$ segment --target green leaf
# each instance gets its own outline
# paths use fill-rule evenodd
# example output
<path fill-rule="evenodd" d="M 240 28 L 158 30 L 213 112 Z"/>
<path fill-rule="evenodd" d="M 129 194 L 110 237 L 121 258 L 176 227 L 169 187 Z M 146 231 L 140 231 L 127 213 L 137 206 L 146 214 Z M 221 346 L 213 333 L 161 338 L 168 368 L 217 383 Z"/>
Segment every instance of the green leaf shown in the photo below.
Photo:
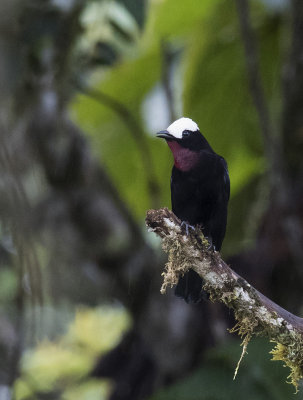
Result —
<path fill-rule="evenodd" d="M 176 38 L 191 31 L 196 23 L 209 15 L 217 1 L 206 1 L 202 4 L 192 0 L 185 3 L 181 0 L 173 1 L 169 0 L 158 4 L 153 3 L 150 8 L 148 27 L 137 48 L 137 54 L 106 72 L 102 71 L 101 79 L 96 79 L 92 84 L 95 89 L 100 90 L 126 106 L 144 130 L 141 113 L 142 103 L 146 96 L 161 79 L 161 56 L 159 42 L 169 31 L 171 36 Z M 142 154 L 129 128 L 113 110 L 83 95 L 76 98 L 72 105 L 72 114 L 77 123 L 88 133 L 94 150 L 106 166 L 121 194 L 135 214 L 142 219 L 145 215 L 146 209 L 152 206 L 147 186 L 146 172 L 142 165 Z M 146 135 L 145 139 L 152 155 L 157 182 L 160 187 L 160 204 L 170 206 L 170 194 L 169 185 L 172 160 L 168 148 L 162 143 Z"/>
<path fill-rule="evenodd" d="M 147 184 L 146 170 L 143 169 L 142 158 L 145 156 L 133 135 L 132 128 L 122 119 L 120 115 L 107 106 L 86 96 L 81 95 L 76 97 L 72 106 L 72 112 L 75 120 L 89 136 L 96 154 L 104 163 L 123 197 L 137 216 L 143 217 L 147 209 L 151 207 L 150 199 Z M 107 73 L 106 78 L 94 88 L 108 94 L 114 99 L 127 108 L 144 132 L 144 128 L 141 119 L 141 105 L 146 95 L 151 89 L 159 77 L 160 69 L 160 60 L 157 52 L 152 52 L 134 60 L 130 60 L 117 66 Z M 169 160 L 168 156 L 163 156 L 167 149 L 163 146 L 160 146 L 160 142 L 144 133 L 144 137 L 152 154 L 160 159 L 158 163 L 154 158 L 155 172 L 159 178 L 162 174 L 161 167 L 168 169 L 167 164 Z M 169 177 L 167 177 L 167 186 L 169 186 Z M 167 195 L 167 188 L 164 194 Z"/>
<path fill-rule="evenodd" d="M 181 36 L 187 35 L 192 33 L 193 29 L 200 25 L 209 18 L 216 6 L 222 2 L 221 0 L 203 0 L 203 2 L 195 0 L 189 0 L 185 1 L 179 0 L 166 0 L 154 5 L 156 13 L 155 20 L 152 19 L 153 25 L 152 29 L 156 37 L 162 39 L 175 39 Z"/>

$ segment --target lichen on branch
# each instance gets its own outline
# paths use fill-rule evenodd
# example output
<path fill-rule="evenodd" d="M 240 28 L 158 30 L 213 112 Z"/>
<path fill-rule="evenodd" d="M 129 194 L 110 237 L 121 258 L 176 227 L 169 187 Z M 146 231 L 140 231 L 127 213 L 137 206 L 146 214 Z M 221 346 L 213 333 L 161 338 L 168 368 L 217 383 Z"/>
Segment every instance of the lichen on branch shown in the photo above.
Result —
<path fill-rule="evenodd" d="M 290 313 L 276 304 L 259 292 L 245 280 L 233 271 L 222 259 L 219 253 L 211 250 L 199 227 L 187 234 L 181 225 L 181 221 L 167 207 L 157 210 L 151 210 L 147 211 L 146 223 L 149 229 L 161 237 L 163 249 L 168 255 L 168 261 L 163 273 L 164 281 L 160 291 L 164 294 L 167 287 L 175 285 L 180 277 L 191 268 L 200 275 L 204 282 L 203 289 L 209 293 L 211 301 L 220 301 L 233 310 L 237 323 L 233 330 L 243 338 L 243 350 L 242 357 L 246 349 L 249 339 L 254 335 L 267 337 L 277 345 L 272 352 L 274 360 L 282 360 L 290 369 L 289 381 L 298 389 L 299 382 L 303 377 L 303 319 Z"/>

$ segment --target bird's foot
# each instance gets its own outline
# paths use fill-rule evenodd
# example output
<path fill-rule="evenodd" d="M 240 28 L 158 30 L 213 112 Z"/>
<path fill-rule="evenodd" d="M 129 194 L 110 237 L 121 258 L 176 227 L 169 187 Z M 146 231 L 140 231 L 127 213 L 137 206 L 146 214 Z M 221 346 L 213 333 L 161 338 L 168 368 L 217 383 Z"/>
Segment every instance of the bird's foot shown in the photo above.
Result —
<path fill-rule="evenodd" d="M 195 227 L 194 226 L 189 224 L 188 222 L 184 221 L 181 222 L 181 227 L 185 226 L 185 230 L 187 237 L 189 234 L 189 229 L 193 230 L 194 231 L 195 231 Z"/>
<path fill-rule="evenodd" d="M 214 245 L 211 237 L 209 236 L 205 236 L 205 238 L 208 242 L 208 246 L 207 248 L 208 252 L 210 250 L 216 251 L 215 245 Z"/>

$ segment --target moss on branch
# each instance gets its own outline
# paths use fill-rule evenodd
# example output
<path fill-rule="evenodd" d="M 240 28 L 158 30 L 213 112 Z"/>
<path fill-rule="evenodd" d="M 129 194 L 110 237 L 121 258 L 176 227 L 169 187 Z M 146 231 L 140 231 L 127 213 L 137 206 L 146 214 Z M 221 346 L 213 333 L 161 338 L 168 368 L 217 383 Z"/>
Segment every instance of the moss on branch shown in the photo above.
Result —
<path fill-rule="evenodd" d="M 231 269 L 222 259 L 219 253 L 208 250 L 208 243 L 198 227 L 187 235 L 181 226 L 181 222 L 167 207 L 157 210 L 149 210 L 146 219 L 146 223 L 150 231 L 154 232 L 162 238 L 162 245 L 164 250 L 168 255 L 168 260 L 163 273 L 164 281 L 160 291 L 164 294 L 167 287 L 175 285 L 180 277 L 190 268 L 197 272 L 202 278 L 204 282 L 203 289 L 209 293 L 211 301 L 220 301 L 233 310 L 238 324 L 231 330 L 238 333 L 243 339 L 243 347 L 242 358 L 250 338 L 254 335 L 267 337 L 277 345 L 272 351 L 273 360 L 282 360 L 290 369 L 289 381 L 298 389 L 299 382 L 303 377 L 303 319 L 292 314 L 279 306 L 263 295 Z"/>

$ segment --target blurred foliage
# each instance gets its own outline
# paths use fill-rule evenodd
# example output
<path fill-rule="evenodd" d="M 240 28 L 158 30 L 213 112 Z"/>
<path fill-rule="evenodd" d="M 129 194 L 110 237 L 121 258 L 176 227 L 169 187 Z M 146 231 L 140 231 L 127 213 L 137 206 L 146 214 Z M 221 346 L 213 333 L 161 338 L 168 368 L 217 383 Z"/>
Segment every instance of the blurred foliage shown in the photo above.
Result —
<path fill-rule="evenodd" d="M 133 50 L 111 69 L 101 68 L 90 77 L 89 85 L 111 96 L 126 107 L 143 127 L 160 189 L 160 206 L 170 206 L 170 194 L 169 183 L 172 161 L 168 150 L 164 144 L 152 138 L 155 133 L 144 119 L 142 110 L 144 103 L 161 81 L 163 56 L 160 44 L 164 39 L 181 57 L 176 58 L 177 67 L 173 91 L 183 88 L 183 105 L 184 115 L 191 117 L 196 121 L 215 150 L 226 158 L 231 176 L 231 199 L 227 237 L 225 241 L 225 252 L 232 253 L 241 248 L 248 233 L 252 239 L 255 232 L 242 223 L 259 195 L 258 181 L 263 179 L 266 168 L 256 112 L 251 101 L 247 82 L 243 50 L 234 3 L 224 0 L 198 2 L 194 1 L 168 0 L 167 1 L 150 1 L 144 34 L 133 46 Z M 78 95 L 71 106 L 71 114 L 89 136 L 96 156 L 101 158 L 130 208 L 141 221 L 147 210 L 153 206 L 148 191 L 146 175 L 140 156 L 140 149 L 130 130 L 115 110 L 85 95 Z M 280 41 L 281 19 L 279 15 L 265 8 L 262 2 L 252 2 L 254 24 L 262 44 L 260 53 L 264 84 L 271 108 L 277 110 L 279 103 L 280 88 L 277 84 L 280 67 Z M 159 116 L 159 130 L 171 121 L 161 121 L 160 105 L 156 100 L 149 103 L 151 115 Z"/>
<path fill-rule="evenodd" d="M 15 383 L 16 400 L 35 399 L 38 394 L 52 394 L 66 400 L 73 399 L 107 399 L 111 386 L 109 381 L 86 378 L 88 374 L 92 370 L 97 359 L 118 344 L 123 333 L 127 331 L 131 324 L 130 317 L 123 307 L 101 306 L 95 309 L 83 307 L 76 312 L 75 320 L 70 324 L 66 334 L 54 341 L 44 340 L 33 349 L 26 351 L 21 361 L 21 375 Z"/>
<path fill-rule="evenodd" d="M 138 39 L 139 33 L 139 28 L 135 18 L 127 9 L 123 3 L 114 1 L 108 2 L 93 1 L 85 8 L 80 21 L 84 31 L 80 38 L 79 44 L 79 48 L 83 55 L 91 61 L 95 65 L 110 65 L 117 61 L 119 56 L 128 54 L 133 48 L 132 44 Z M 143 2 L 141 7 L 137 7 L 138 10 L 143 9 Z"/>
<path fill-rule="evenodd" d="M 287 370 L 281 368 L 281 363 L 271 363 L 269 352 L 272 346 L 264 340 L 259 339 L 255 339 L 248 345 L 248 353 L 242 361 L 237 377 L 233 381 L 233 374 L 239 358 L 241 350 L 238 344 L 232 342 L 216 348 L 209 351 L 202 366 L 191 375 L 180 382 L 166 389 L 160 391 L 151 398 L 151 400 L 231 400 L 236 399 L 257 400 L 285 400 L 294 398 L 294 388 L 290 385 L 285 384 L 287 377 Z M 303 398 L 302 393 L 298 393 L 295 398 L 299 400 Z"/>
<path fill-rule="evenodd" d="M 77 50 L 80 63 L 75 63 L 74 84 L 88 89 L 88 94 L 77 94 L 70 105 L 70 115 L 88 136 L 95 156 L 104 164 L 120 194 L 134 215 L 142 224 L 147 209 L 154 206 L 147 180 L 148 172 L 142 161 L 142 144 L 136 138 L 121 112 L 100 99 L 88 95 L 91 88 L 106 94 L 123 106 L 139 124 L 152 159 L 151 167 L 160 190 L 158 205 L 170 207 L 170 190 L 169 186 L 172 158 L 166 144 L 155 139 L 156 128 L 163 129 L 169 124 L 168 107 L 163 87 L 163 43 L 168 45 L 172 53 L 172 64 L 169 69 L 172 78 L 172 90 L 177 104 L 180 92 L 183 114 L 197 121 L 202 131 L 216 151 L 225 157 L 228 163 L 231 177 L 231 196 L 228 229 L 225 245 L 225 253 L 234 253 L 255 234 L 255 230 L 247 227 L 253 206 L 255 210 L 253 217 L 258 216 L 256 205 L 263 210 L 266 197 L 264 173 L 266 168 L 257 116 L 251 101 L 247 83 L 243 51 L 234 3 L 227 0 L 150 0 L 119 0 L 115 1 L 88 1 L 80 21 L 83 31 L 78 43 Z M 107 398 L 111 388 L 110 382 L 85 378 L 98 357 L 116 345 L 122 334 L 131 326 L 130 318 L 123 309 L 103 306 L 95 310 L 81 308 L 66 334 L 54 341 L 44 340 L 37 347 L 27 351 L 22 358 L 21 375 L 15 385 L 16 399 L 21 400 L 39 398 L 40 394 L 68 400 Z M 231 381 L 240 353 L 239 344 L 232 343 L 210 351 L 202 367 L 181 382 L 156 394 L 152 400 L 229 399 L 233 398 L 262 399 L 286 399 L 292 397 L 292 388 L 285 385 L 286 373 L 279 364 L 269 362 L 269 345 L 256 339 L 248 348 L 249 353 L 242 363 L 236 381 Z M 276 84 L 279 80 L 281 57 L 281 10 L 267 9 L 263 1 L 252 1 L 253 21 L 260 43 L 260 55 L 264 85 L 272 113 L 277 112 L 280 104 L 280 87 Z M 0 271 L 2 304 L 11 301 L 17 285 L 14 275 L 4 267 Z M 38 28 L 28 23 L 30 34 L 26 31 L 27 42 L 36 41 L 37 32 L 52 31 L 54 21 L 47 14 L 44 20 L 36 21 Z M 39 55 L 45 39 L 43 34 L 35 49 Z"/>
<path fill-rule="evenodd" d="M 17 281 L 15 273 L 9 268 L 1 267 L 0 272 L 0 280 L 1 284 L 0 289 L 1 287 L 0 294 L 0 302 L 2 306 L 5 304 L 9 304 L 10 302 L 14 300 L 14 298 L 17 288 Z"/>

